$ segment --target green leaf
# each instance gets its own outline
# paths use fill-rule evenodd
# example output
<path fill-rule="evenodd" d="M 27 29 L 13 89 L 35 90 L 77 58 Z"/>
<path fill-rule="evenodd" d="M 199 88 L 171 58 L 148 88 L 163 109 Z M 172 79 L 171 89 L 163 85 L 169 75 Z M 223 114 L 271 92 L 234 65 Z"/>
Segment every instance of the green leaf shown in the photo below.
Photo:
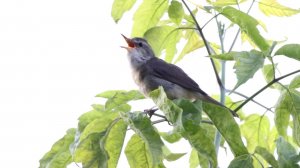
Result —
<path fill-rule="evenodd" d="M 288 168 L 298 168 L 300 167 L 298 163 L 299 159 L 299 155 L 297 155 L 297 152 L 295 148 L 281 137 L 276 141 L 277 146 L 277 150 L 278 158 L 279 167 Z"/>
<path fill-rule="evenodd" d="M 296 60 L 300 61 L 300 44 L 289 44 L 285 45 L 278 49 L 275 53 L 275 55 L 282 55 L 286 56 L 290 58 L 296 59 Z"/>
<path fill-rule="evenodd" d="M 300 146 L 300 93 L 296 90 L 289 90 L 287 91 L 283 91 L 283 92 L 277 104 L 277 106 L 275 112 L 275 121 L 276 127 L 279 133 L 279 135 L 284 135 L 282 136 L 286 137 L 286 133 L 289 120 L 289 114 L 291 114 L 293 119 L 292 121 L 293 123 L 293 138 L 296 143 Z M 277 113 L 283 117 L 285 117 L 281 119 L 277 115 Z M 287 114 L 282 114 L 285 112 Z"/>
<path fill-rule="evenodd" d="M 114 0 L 111 11 L 111 15 L 116 23 L 120 20 L 125 12 L 131 9 L 134 4 L 135 4 L 136 0 Z"/>
<path fill-rule="evenodd" d="M 235 72 L 237 76 L 237 80 L 238 80 L 233 90 L 237 89 L 239 86 L 243 84 L 251 78 L 252 78 L 257 71 L 259 69 L 263 66 L 264 62 L 264 58 L 262 53 L 258 51 L 254 50 L 251 50 L 251 51 L 241 55 L 237 56 L 236 56 L 233 58 L 237 61 L 236 62 L 234 65 Z"/>
<path fill-rule="evenodd" d="M 268 135 L 270 131 L 270 124 L 269 119 L 265 116 L 261 116 L 257 114 L 251 114 L 246 118 L 244 123 L 242 124 L 240 128 L 243 136 L 244 136 L 247 142 L 247 148 L 250 153 L 254 152 L 256 146 L 260 146 L 268 148 L 268 150 L 270 150 L 268 144 L 269 146 L 267 139 L 268 141 Z M 270 142 L 274 142 L 275 139 L 274 139 Z"/>
<path fill-rule="evenodd" d="M 108 99 L 113 97 L 118 93 L 124 93 L 127 91 L 125 90 L 107 90 L 109 91 L 105 91 L 96 95 L 96 97 L 100 97 Z"/>
<path fill-rule="evenodd" d="M 166 11 L 168 7 L 168 1 L 164 0 L 154 0 L 156 1 L 150 0 L 144 0 L 137 10 L 136 11 L 133 18 L 134 23 L 133 24 L 132 33 L 132 37 L 142 37 L 147 30 L 155 26 L 159 21 L 163 15 Z"/>
<path fill-rule="evenodd" d="M 161 137 L 166 141 L 170 143 L 174 143 L 179 141 L 182 137 L 179 133 L 174 131 L 169 131 L 171 132 L 160 132 Z"/>
<path fill-rule="evenodd" d="M 72 162 L 72 156 L 70 152 L 69 147 L 74 141 L 76 130 L 77 129 L 71 128 L 73 129 L 69 129 L 64 137 L 60 139 L 54 144 L 49 152 L 47 152 L 39 162 L 40 162 L 40 168 L 50 168 L 65 167 Z"/>
<path fill-rule="evenodd" d="M 287 130 L 289 123 L 290 114 L 289 110 L 290 100 L 288 95 L 287 97 L 286 91 L 283 91 L 280 96 L 276 104 L 277 104 L 276 107 L 275 112 L 275 116 L 274 121 L 275 119 L 275 125 L 279 134 L 280 135 L 286 138 L 287 136 Z"/>
<path fill-rule="evenodd" d="M 183 59 L 185 55 L 186 55 L 191 52 L 195 51 L 195 50 L 204 46 L 204 44 L 203 40 L 201 40 L 198 34 L 193 30 L 190 34 L 188 38 L 188 40 L 181 52 L 177 58 L 175 62 L 176 63 Z"/>
<path fill-rule="evenodd" d="M 242 168 L 240 167 L 247 168 L 253 168 L 252 161 L 253 163 L 253 160 L 250 154 L 245 154 L 237 157 L 233 160 L 231 162 L 228 168 Z"/>
<path fill-rule="evenodd" d="M 169 17 L 175 24 L 180 25 L 184 15 L 184 11 L 181 3 L 175 0 L 172 0 L 171 3 L 171 4 L 168 9 L 168 13 Z"/>
<path fill-rule="evenodd" d="M 233 118 L 231 113 L 226 109 L 222 107 L 209 103 L 203 102 L 202 106 L 204 110 L 216 127 L 229 145 L 231 149 L 231 150 L 235 156 L 239 156 L 244 154 L 248 154 L 248 152 L 242 141 L 239 127 Z"/>
<path fill-rule="evenodd" d="M 78 124 L 78 128 L 79 132 L 82 132 L 84 129 L 88 124 L 96 119 L 98 119 L 105 115 L 105 114 L 102 110 L 102 112 L 96 110 L 92 110 L 92 111 L 87 112 L 81 115 L 78 120 L 79 120 Z"/>
<path fill-rule="evenodd" d="M 197 150 L 196 150 L 192 148 L 192 149 L 189 160 L 190 168 L 197 168 L 199 165 L 198 154 Z"/>
<path fill-rule="evenodd" d="M 179 159 L 187 153 L 172 153 L 165 145 L 163 148 L 163 154 L 165 159 L 170 162 L 171 161 L 175 161 Z"/>
<path fill-rule="evenodd" d="M 275 66 L 274 68 L 272 64 L 267 64 L 269 65 L 264 65 L 262 69 L 263 74 L 265 79 L 268 84 L 270 82 L 274 79 L 275 75 L 275 71 L 274 73 Z"/>
<path fill-rule="evenodd" d="M 159 135 L 154 128 L 151 123 L 150 119 L 146 116 L 140 113 L 125 113 L 123 114 L 122 115 L 123 119 L 130 125 L 131 129 L 133 129 L 142 139 L 145 143 L 147 150 L 149 153 L 149 157 L 150 161 L 149 162 L 152 168 L 153 167 L 163 165 L 162 161 L 163 159 L 163 155 L 162 148 L 164 145 Z"/>
<path fill-rule="evenodd" d="M 151 168 L 153 167 L 151 161 L 150 162 L 150 157 L 149 150 L 147 146 L 141 137 L 136 134 L 134 134 L 129 141 L 125 149 L 125 154 L 129 163 L 130 167 L 137 168 Z"/>
<path fill-rule="evenodd" d="M 241 11 L 229 6 L 227 6 L 222 9 L 217 9 L 220 13 L 231 21 L 239 26 L 242 32 L 246 33 L 255 44 L 259 47 L 261 51 L 268 51 L 269 47 L 269 45 L 265 39 L 261 36 L 259 31 L 256 26 L 260 23 L 255 19 L 249 15 Z"/>
<path fill-rule="evenodd" d="M 133 100 L 137 100 L 144 99 L 144 97 L 139 91 L 135 90 L 132 90 L 127 92 L 121 91 L 119 91 L 105 92 L 96 96 L 101 97 L 105 97 L 103 96 L 109 97 L 105 104 L 105 109 L 107 110 L 111 110 L 119 112 L 119 111 L 126 112 L 130 111 L 131 107 L 126 103 Z M 113 96 L 112 94 L 115 92 L 115 93 Z"/>
<path fill-rule="evenodd" d="M 260 0 L 258 5 L 260 10 L 267 16 L 280 16 L 278 17 L 285 16 L 291 16 L 296 14 L 300 12 L 300 10 L 298 9 L 294 9 L 284 6 L 277 2 L 277 0 Z"/>
<path fill-rule="evenodd" d="M 173 124 L 175 127 L 178 126 L 182 125 L 180 118 L 182 114 L 182 109 L 177 106 L 177 105 L 167 98 L 166 94 L 161 86 L 159 88 L 151 92 L 150 95 L 151 98 L 158 107 L 165 115 L 169 122 Z"/>
<path fill-rule="evenodd" d="M 188 100 L 182 99 L 178 99 L 173 101 L 183 110 L 181 120 L 182 120 L 183 130 L 182 134 L 189 142 L 193 148 L 197 150 L 200 154 L 204 155 L 210 162 L 212 165 L 212 167 L 217 167 L 217 157 L 214 144 L 213 143 L 213 139 L 211 139 L 208 135 L 206 130 L 199 125 L 201 121 L 201 115 L 202 107 L 201 109 L 202 104 L 201 101 L 197 101 L 193 103 Z"/>
<path fill-rule="evenodd" d="M 247 0 L 216 0 L 216 1 L 211 3 L 212 5 L 217 6 L 222 6 L 235 5 L 239 4 L 246 1 Z"/>
<path fill-rule="evenodd" d="M 81 162 L 83 165 L 83 167 L 107 167 L 109 156 L 105 147 L 106 140 L 112 128 L 119 119 L 116 118 L 120 115 L 117 113 L 112 113 L 107 112 L 107 113 L 99 118 L 92 120 L 88 117 L 95 115 L 92 113 L 87 113 L 81 118 L 84 122 L 89 121 L 79 136 L 76 136 L 75 142 L 72 147 L 73 151 L 73 158 L 76 163 Z M 112 155 L 112 159 L 118 159 L 117 155 Z M 123 134 L 120 132 L 118 133 L 121 135 Z M 115 148 L 116 152 L 119 151 Z M 109 143 L 114 143 L 113 141 Z M 117 162 L 113 160 L 112 162 Z M 123 139 L 119 139 L 118 141 Z M 121 146 L 120 148 L 119 150 L 121 150 Z"/>
<path fill-rule="evenodd" d="M 107 162 L 108 167 L 117 167 L 118 162 L 121 152 L 123 146 L 126 133 L 127 129 L 127 124 L 122 120 L 120 120 L 110 128 L 109 133 L 106 138 L 104 147 L 108 154 L 108 164 Z"/>
<path fill-rule="evenodd" d="M 182 30 L 171 26 L 158 26 L 147 30 L 144 35 L 148 42 L 151 46 L 156 56 L 161 56 L 163 50 L 166 50 L 166 54 L 165 59 L 167 62 L 172 62 L 173 59 L 177 51 L 176 46 L 177 43 L 180 39 Z"/>
<path fill-rule="evenodd" d="M 234 58 L 243 57 L 247 57 L 249 53 L 249 52 L 244 51 L 240 52 L 231 51 L 233 52 L 223 53 L 225 54 L 211 55 L 210 57 L 222 60 L 234 60 Z"/>
<path fill-rule="evenodd" d="M 278 166 L 279 168 L 278 163 L 275 158 L 267 149 L 263 147 L 257 146 L 255 149 L 255 153 L 256 153 L 263 157 L 273 168 L 278 168 Z"/>
<path fill-rule="evenodd" d="M 300 88 L 300 75 L 296 75 L 298 76 L 294 77 L 294 79 L 290 82 L 289 89 L 295 89 Z"/>

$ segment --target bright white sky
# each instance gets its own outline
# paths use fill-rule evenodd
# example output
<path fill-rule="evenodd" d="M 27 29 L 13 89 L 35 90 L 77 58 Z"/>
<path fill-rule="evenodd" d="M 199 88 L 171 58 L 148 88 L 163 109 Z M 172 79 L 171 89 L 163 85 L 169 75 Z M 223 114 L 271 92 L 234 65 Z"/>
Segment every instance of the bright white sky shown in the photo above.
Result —
<path fill-rule="evenodd" d="M 33 0 L 11 0 L 9 1 L 1 1 L 0 6 L 0 110 L 1 114 L 0 123 L 0 149 L 1 167 L 38 167 L 38 161 L 51 147 L 54 142 L 64 135 L 67 128 L 76 127 L 78 117 L 83 113 L 91 109 L 90 105 L 100 101 L 93 96 L 103 91 L 113 89 L 137 89 L 132 81 L 126 57 L 126 52 L 118 46 L 126 44 L 120 35 L 120 33 L 130 36 L 131 26 L 131 15 L 125 15 L 126 19 L 117 26 L 110 17 L 111 1 L 92 0 L 88 1 L 70 0 L 53 0 L 49 1 Z M 206 57 L 198 58 L 199 54 L 194 57 L 189 57 L 179 64 L 195 79 L 204 90 L 211 94 L 218 93 L 218 88 L 209 63 Z M 267 25 L 270 35 L 274 39 L 281 40 L 287 37 L 290 42 L 300 43 L 299 22 L 300 15 L 287 19 L 271 18 Z M 265 83 L 250 82 L 247 86 L 241 88 L 241 92 L 251 94 Z M 297 69 L 298 64 L 293 65 L 289 64 L 282 69 L 282 74 Z M 234 76 L 228 79 L 229 87 L 234 85 Z M 258 97 L 259 101 L 265 102 L 267 94 Z M 294 1 L 294 8 L 300 8 L 300 3 Z M 206 34 L 217 32 L 206 30 Z M 176 167 L 176 164 L 172 164 L 168 167 Z M 261 79 L 261 75 L 257 75 L 257 79 Z M 250 105 L 252 109 L 260 109 Z M 178 149 L 177 151 L 186 151 Z"/>

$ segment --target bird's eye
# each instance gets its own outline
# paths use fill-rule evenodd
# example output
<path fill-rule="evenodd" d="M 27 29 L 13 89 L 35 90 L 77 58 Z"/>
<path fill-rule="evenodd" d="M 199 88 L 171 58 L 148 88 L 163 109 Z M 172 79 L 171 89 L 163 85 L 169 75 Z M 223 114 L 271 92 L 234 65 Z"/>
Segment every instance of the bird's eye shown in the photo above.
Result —
<path fill-rule="evenodd" d="M 141 42 L 137 44 L 140 46 L 141 48 L 143 45 Z"/>

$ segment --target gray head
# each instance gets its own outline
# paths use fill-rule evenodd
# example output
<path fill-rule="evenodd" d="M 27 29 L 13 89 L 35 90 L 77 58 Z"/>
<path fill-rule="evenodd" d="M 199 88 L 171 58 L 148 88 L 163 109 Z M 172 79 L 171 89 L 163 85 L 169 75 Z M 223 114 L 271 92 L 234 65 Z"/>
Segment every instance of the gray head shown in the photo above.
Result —
<path fill-rule="evenodd" d="M 131 39 L 126 37 L 123 35 L 122 35 L 126 41 L 128 45 L 127 47 L 122 47 L 128 50 L 128 55 L 131 65 L 135 67 L 138 67 L 142 65 L 152 58 L 155 57 L 154 53 L 151 47 L 145 39 L 137 37 Z"/>

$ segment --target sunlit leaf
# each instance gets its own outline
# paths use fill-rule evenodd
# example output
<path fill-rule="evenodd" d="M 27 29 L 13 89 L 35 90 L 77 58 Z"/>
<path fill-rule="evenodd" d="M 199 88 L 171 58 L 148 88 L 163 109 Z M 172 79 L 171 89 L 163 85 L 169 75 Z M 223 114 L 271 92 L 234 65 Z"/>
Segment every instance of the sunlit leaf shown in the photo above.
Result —
<path fill-rule="evenodd" d="M 131 9 L 134 4 L 135 4 L 136 0 L 114 0 L 111 11 L 111 15 L 116 23 L 120 20 L 125 12 Z"/>
<path fill-rule="evenodd" d="M 191 52 L 195 51 L 195 50 L 204 46 L 204 44 L 203 40 L 201 40 L 199 35 L 193 30 L 190 34 L 188 38 L 187 42 L 181 52 L 177 58 L 175 62 L 176 63 L 184 58 L 184 56 Z"/>
<path fill-rule="evenodd" d="M 175 0 L 172 0 L 171 3 L 171 4 L 168 9 L 168 13 L 169 17 L 172 21 L 178 25 L 180 25 L 180 24 L 182 20 L 184 15 L 184 11 L 181 3 Z"/>
<path fill-rule="evenodd" d="M 285 142 L 284 138 L 280 137 L 276 142 L 277 146 L 277 150 L 278 158 L 279 167 L 286 168 L 298 168 L 300 167 L 298 163 L 299 163 L 300 159 L 300 155 L 298 154 L 297 153 L 296 149 L 290 144 L 286 141 Z"/>
<path fill-rule="evenodd" d="M 258 145 L 262 147 L 268 148 L 268 140 L 267 142 L 269 131 L 270 133 L 270 124 L 269 119 L 265 116 L 261 116 L 257 114 L 251 114 L 246 118 L 244 123 L 242 124 L 240 128 L 243 136 L 244 136 L 247 142 L 247 148 L 249 152 L 254 152 L 256 146 L 258 146 Z M 276 139 L 273 139 L 273 143 L 274 141 Z"/>
<path fill-rule="evenodd" d="M 192 149 L 190 156 L 189 161 L 190 168 L 197 168 L 199 166 L 198 153 L 195 149 Z"/>
<path fill-rule="evenodd" d="M 163 154 L 165 159 L 170 162 L 171 161 L 175 161 L 179 159 L 187 153 L 172 153 L 165 145 L 163 148 Z"/>
<path fill-rule="evenodd" d="M 227 6 L 222 9 L 217 9 L 220 13 L 231 21 L 239 26 L 242 32 L 246 33 L 255 44 L 259 47 L 261 51 L 266 51 L 269 49 L 269 45 L 265 39 L 261 36 L 259 30 L 258 31 L 257 26 L 259 23 L 258 21 L 249 15 L 241 11 L 229 6 Z"/>
<path fill-rule="evenodd" d="M 147 146 L 141 137 L 136 134 L 134 134 L 129 140 L 125 149 L 125 153 L 127 158 L 128 164 L 129 162 L 130 167 L 145 168 L 151 168 L 153 167 L 151 161 L 148 147 Z"/>
<path fill-rule="evenodd" d="M 107 163 L 108 167 L 117 167 L 117 166 L 121 152 L 123 145 L 127 129 L 127 124 L 122 120 L 120 120 L 110 128 L 109 132 L 105 140 L 104 147 L 108 154 L 108 159 Z"/>
<path fill-rule="evenodd" d="M 143 37 L 144 33 L 149 29 L 153 27 L 158 23 L 160 19 L 168 8 L 168 1 L 164 0 L 154 0 L 156 1 L 150 0 L 144 0 L 135 13 L 133 19 L 132 37 Z"/>
<path fill-rule="evenodd" d="M 272 64 L 267 64 L 269 65 L 264 65 L 262 69 L 263 74 L 267 83 L 271 82 L 274 78 L 275 76 L 275 71 L 274 73 L 275 66 L 274 68 Z"/>
<path fill-rule="evenodd" d="M 294 77 L 294 79 L 290 82 L 289 89 L 296 89 L 300 87 L 300 75 L 296 75 L 298 76 Z"/>
<path fill-rule="evenodd" d="M 155 90 L 150 93 L 150 96 L 154 102 L 158 107 L 165 115 L 169 122 L 173 124 L 175 126 L 180 125 L 182 124 L 180 118 L 180 117 L 182 114 L 182 109 L 177 106 L 177 105 L 167 98 L 166 94 L 161 86 L 159 88 Z M 176 123 L 177 122 L 179 123 Z"/>
<path fill-rule="evenodd" d="M 293 138 L 296 143 L 300 146 L 300 92 L 299 92 L 295 90 L 289 90 L 287 91 L 283 91 L 281 96 L 278 102 L 277 101 L 277 106 L 275 112 L 275 124 L 277 129 L 279 133 L 279 135 L 284 135 L 282 136 L 286 137 L 287 133 L 286 133 L 288 125 L 289 119 L 289 115 L 292 115 L 293 121 L 292 119 L 293 125 Z M 280 119 L 278 115 L 277 117 L 278 114 L 283 118 Z"/>
<path fill-rule="evenodd" d="M 91 122 L 96 119 L 98 119 L 105 115 L 106 114 L 102 111 L 92 110 L 90 111 L 85 113 L 80 116 L 78 120 L 79 120 L 78 125 L 79 132 L 82 132 L 87 125 Z"/>
<path fill-rule="evenodd" d="M 234 90 L 254 76 L 254 75 L 257 71 L 259 69 L 263 66 L 264 62 L 264 58 L 262 53 L 258 51 L 254 50 L 251 50 L 251 51 L 244 54 L 235 56 L 234 58 L 236 62 L 235 63 L 233 68 L 237 70 L 235 72 L 237 76 L 237 80 L 238 80 L 233 90 Z"/>
<path fill-rule="evenodd" d="M 260 10 L 267 16 L 291 16 L 296 14 L 300 12 L 300 10 L 298 9 L 296 9 L 290 8 L 280 4 L 277 0 L 260 0 L 258 5 Z"/>
<path fill-rule="evenodd" d="M 204 110 L 221 134 L 229 145 L 231 150 L 235 156 L 239 156 L 244 154 L 248 154 L 248 152 L 242 141 L 239 127 L 233 118 L 231 113 L 226 109 L 216 105 L 209 103 L 203 102 L 202 106 Z"/>
<path fill-rule="evenodd" d="M 200 154 L 204 155 L 210 162 L 212 166 L 213 167 L 217 167 L 217 158 L 213 141 L 208 135 L 207 137 L 207 131 L 199 125 L 201 121 L 201 110 L 202 112 L 201 104 L 202 106 L 201 101 L 197 101 L 193 103 L 188 100 L 182 99 L 183 100 L 177 100 L 173 101 L 183 110 L 181 119 L 184 131 L 182 132 L 183 136 L 187 139 L 193 148 L 197 150 Z"/>
<path fill-rule="evenodd" d="M 248 0 L 217 0 L 211 3 L 211 4 L 215 6 L 222 6 L 235 5 L 239 4 Z"/>
<path fill-rule="evenodd" d="M 296 59 L 296 60 L 300 61 L 300 44 L 289 44 L 285 45 L 278 49 L 275 53 L 275 55 L 282 55 L 286 56 L 290 58 Z"/>
<path fill-rule="evenodd" d="M 278 168 L 278 166 L 279 168 L 278 163 L 273 155 L 265 148 L 258 146 L 255 149 L 255 153 L 256 153 L 263 157 L 273 168 Z"/>
<path fill-rule="evenodd" d="M 173 59 L 177 51 L 176 46 L 177 43 L 180 39 L 182 30 L 171 26 L 157 26 L 159 27 L 154 27 L 146 31 L 144 35 L 148 42 L 151 46 L 156 56 L 161 56 L 163 50 L 166 50 L 165 60 L 168 62 L 172 62 Z"/>
<path fill-rule="evenodd" d="M 76 129 L 72 128 L 73 129 L 69 129 L 64 137 L 60 139 L 54 144 L 49 152 L 47 152 L 39 162 L 40 162 L 40 168 L 50 168 L 65 167 L 72 162 L 72 156 L 70 152 L 69 147 L 74 141 L 75 133 L 76 133 Z"/>
<path fill-rule="evenodd" d="M 234 60 L 234 58 L 243 57 L 245 57 L 250 53 L 245 51 L 239 52 L 231 51 L 233 52 L 223 53 L 225 54 L 211 55 L 210 57 L 222 60 Z"/>
<path fill-rule="evenodd" d="M 239 156 L 235 158 L 235 159 L 231 161 L 230 166 L 229 164 L 228 168 L 242 168 L 240 167 L 247 168 L 253 168 L 253 165 L 252 164 L 253 160 L 250 154 L 246 154 Z"/>
<path fill-rule="evenodd" d="M 143 114 L 142 114 L 138 112 L 136 113 L 127 113 L 122 115 L 123 118 L 137 134 L 141 137 L 145 144 L 149 153 L 150 159 L 149 163 L 151 163 L 151 167 L 156 166 L 162 165 L 163 155 L 162 148 L 164 145 L 159 135 L 153 127 L 149 118 Z"/>
<path fill-rule="evenodd" d="M 174 143 L 179 141 L 182 137 L 178 132 L 172 131 L 170 132 L 160 132 L 161 137 L 166 141 L 170 143 Z"/>

